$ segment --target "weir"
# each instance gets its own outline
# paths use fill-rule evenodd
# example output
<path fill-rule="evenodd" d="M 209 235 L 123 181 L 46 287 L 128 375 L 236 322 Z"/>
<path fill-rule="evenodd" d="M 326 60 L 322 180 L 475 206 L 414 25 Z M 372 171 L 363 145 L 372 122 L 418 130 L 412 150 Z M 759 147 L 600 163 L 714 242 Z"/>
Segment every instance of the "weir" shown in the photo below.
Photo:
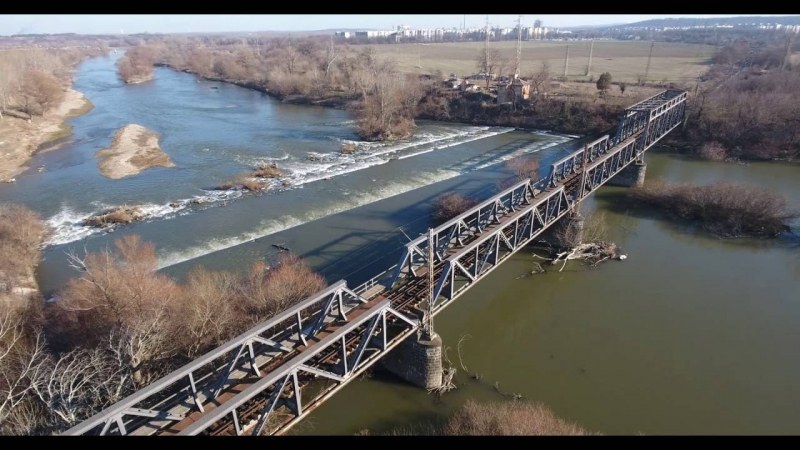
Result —
<path fill-rule="evenodd" d="M 433 298 L 429 310 L 436 315 L 503 262 L 565 216 L 572 215 L 580 201 L 642 159 L 644 152 L 684 121 L 687 95 L 685 91 L 667 90 L 626 109 L 615 133 L 599 138 L 553 164 L 547 177 L 534 181 L 525 179 L 433 230 L 431 240 L 426 235 L 407 243 L 399 263 L 352 290 L 343 279 L 195 360 L 66 431 L 67 435 L 97 434 L 132 435 L 269 435 L 284 432 L 378 361 L 385 361 L 385 366 L 418 386 L 432 387 L 441 382 L 441 341 L 435 334 L 423 339 L 421 316 L 430 290 L 428 268 L 433 267 Z M 643 178 L 643 167 L 634 178 Z"/>

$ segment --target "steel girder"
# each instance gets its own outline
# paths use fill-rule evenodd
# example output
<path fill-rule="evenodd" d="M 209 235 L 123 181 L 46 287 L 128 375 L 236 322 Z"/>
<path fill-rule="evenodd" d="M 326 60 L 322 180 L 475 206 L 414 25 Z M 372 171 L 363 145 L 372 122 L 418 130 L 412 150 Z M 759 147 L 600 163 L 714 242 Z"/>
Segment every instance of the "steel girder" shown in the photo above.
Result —
<path fill-rule="evenodd" d="M 502 225 L 484 234 L 470 244 L 463 247 L 444 261 L 444 267 L 436 278 L 433 309 L 435 314 L 451 302 L 460 294 L 496 267 L 504 260 L 524 246 L 571 210 L 573 206 L 563 187 L 547 192 L 530 205 L 518 211 L 504 221 Z"/>
<path fill-rule="evenodd" d="M 434 263 L 437 264 L 444 260 L 451 249 L 465 245 L 488 227 L 499 223 L 507 216 L 530 204 L 533 197 L 542 190 L 542 183 L 532 184 L 528 178 L 520 182 L 434 229 Z M 405 245 L 404 251 L 388 283 L 389 288 L 394 287 L 399 278 L 408 276 L 415 277 L 420 268 L 427 267 L 428 243 L 428 237 L 423 235 Z"/>
<path fill-rule="evenodd" d="M 590 162 L 608 152 L 610 145 L 609 135 L 606 135 L 586 145 L 582 148 L 557 161 L 551 165 L 551 169 L 547 181 L 547 186 L 552 187 L 556 187 L 561 182 L 572 177 L 582 169 L 584 154 L 585 152 L 587 161 Z"/>
<path fill-rule="evenodd" d="M 196 435 L 221 422 L 231 420 L 234 425 L 233 430 L 237 436 L 249 432 L 253 435 L 273 434 L 289 427 L 300 420 L 308 413 L 377 361 L 384 354 L 418 329 L 418 323 L 391 308 L 388 300 L 384 299 L 375 303 L 352 320 L 323 337 L 293 358 L 235 395 L 179 432 L 178 435 Z M 277 406 L 282 404 L 287 406 L 290 414 L 272 428 L 267 427 Z M 300 382 L 304 379 L 322 378 L 329 382 L 327 386 L 314 390 Z M 247 407 L 252 400 L 258 407 L 256 412 Z M 250 410 L 249 416 L 240 417 L 240 412 Z M 391 332 L 393 322 L 401 326 Z M 242 418 L 249 422 L 240 425 Z"/>
<path fill-rule="evenodd" d="M 183 420 L 192 413 L 205 413 L 208 404 L 218 403 L 220 394 L 250 376 L 261 376 L 261 367 L 272 365 L 309 346 L 309 341 L 315 338 L 325 326 L 347 321 L 349 312 L 362 306 L 367 301 L 346 287 L 346 281 L 341 280 L 274 317 L 255 326 L 246 332 L 178 369 L 150 385 L 64 432 L 67 435 L 94 434 L 152 434 Z"/>

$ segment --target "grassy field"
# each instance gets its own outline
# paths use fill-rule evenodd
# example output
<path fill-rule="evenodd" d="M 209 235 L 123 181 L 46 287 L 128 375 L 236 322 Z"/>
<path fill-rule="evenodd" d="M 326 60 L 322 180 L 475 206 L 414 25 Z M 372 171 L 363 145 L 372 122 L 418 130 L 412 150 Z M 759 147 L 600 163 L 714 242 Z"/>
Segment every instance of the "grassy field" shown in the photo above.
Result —
<path fill-rule="evenodd" d="M 462 42 L 456 43 L 399 44 L 372 45 L 378 55 L 390 57 L 398 62 L 401 70 L 409 72 L 431 72 L 439 69 L 446 75 L 453 72 L 460 76 L 476 72 L 476 57 L 484 47 L 484 42 Z M 656 42 L 654 49 L 648 80 L 652 82 L 664 81 L 690 83 L 708 69 L 710 59 L 714 52 L 714 46 L 694 44 Z M 588 41 L 557 42 L 553 41 L 523 41 L 521 56 L 521 74 L 525 76 L 539 70 L 542 61 L 548 61 L 553 76 L 562 76 L 564 72 L 565 46 L 569 43 L 569 59 L 568 76 L 570 80 L 588 79 L 586 72 L 590 45 Z M 592 72 L 595 78 L 602 72 L 611 72 L 614 81 L 635 82 L 644 74 L 650 49 L 650 41 L 595 41 L 592 62 Z M 512 73 L 516 50 L 516 41 L 500 41 L 491 43 L 492 48 L 497 48 L 508 61 L 506 72 Z"/>

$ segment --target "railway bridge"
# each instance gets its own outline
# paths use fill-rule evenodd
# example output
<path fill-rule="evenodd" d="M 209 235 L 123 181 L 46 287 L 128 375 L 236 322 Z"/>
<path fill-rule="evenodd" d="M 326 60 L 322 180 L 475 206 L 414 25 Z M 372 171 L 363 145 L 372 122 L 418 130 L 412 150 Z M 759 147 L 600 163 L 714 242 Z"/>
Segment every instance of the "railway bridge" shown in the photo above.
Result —
<path fill-rule="evenodd" d="M 644 176 L 643 153 L 684 121 L 687 95 L 685 91 L 667 90 L 626 109 L 614 133 L 600 137 L 554 163 L 545 179 L 522 181 L 407 244 L 399 263 L 352 290 L 343 279 L 191 362 L 64 432 L 68 435 L 243 435 L 273 435 L 285 431 L 382 358 L 390 370 L 421 386 L 431 387 L 441 382 L 441 343 L 426 324 L 460 295 L 560 219 L 574 212 L 578 203 L 607 182 L 640 183 Z"/>

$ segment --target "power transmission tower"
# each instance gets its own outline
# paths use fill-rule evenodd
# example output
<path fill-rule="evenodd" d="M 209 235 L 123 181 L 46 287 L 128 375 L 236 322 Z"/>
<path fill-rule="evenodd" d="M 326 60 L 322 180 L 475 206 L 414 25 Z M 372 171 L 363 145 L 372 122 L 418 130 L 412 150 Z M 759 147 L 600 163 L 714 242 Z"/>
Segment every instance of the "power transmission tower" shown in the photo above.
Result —
<path fill-rule="evenodd" d="M 647 62 L 645 70 L 644 78 L 643 82 L 647 83 L 646 82 L 649 76 L 649 73 L 651 65 L 651 60 L 653 52 L 654 45 L 654 41 L 652 41 L 651 44 Z"/>
<path fill-rule="evenodd" d="M 564 76 L 566 82 L 568 70 L 569 50 L 569 44 L 566 44 L 565 56 L 564 69 Z"/>
<path fill-rule="evenodd" d="M 593 53 L 594 39 L 592 39 L 590 45 L 590 50 L 589 54 L 587 67 L 586 72 L 586 76 L 590 76 L 591 75 L 591 71 L 592 59 Z"/>
<path fill-rule="evenodd" d="M 490 39 L 489 34 L 489 15 L 486 15 L 485 36 L 486 39 L 485 44 L 485 69 L 488 78 L 489 73 L 490 63 L 490 58 L 489 43 Z"/>
<path fill-rule="evenodd" d="M 518 34 L 518 39 L 516 53 L 516 62 L 514 76 L 515 79 L 519 78 L 520 72 L 521 47 L 522 25 L 522 15 L 518 15 L 518 24 L 517 28 Z"/>
<path fill-rule="evenodd" d="M 786 51 L 783 60 L 781 64 L 780 71 L 784 70 L 787 62 L 790 58 L 794 41 L 797 35 L 797 31 L 792 31 L 787 33 L 786 44 Z"/>

